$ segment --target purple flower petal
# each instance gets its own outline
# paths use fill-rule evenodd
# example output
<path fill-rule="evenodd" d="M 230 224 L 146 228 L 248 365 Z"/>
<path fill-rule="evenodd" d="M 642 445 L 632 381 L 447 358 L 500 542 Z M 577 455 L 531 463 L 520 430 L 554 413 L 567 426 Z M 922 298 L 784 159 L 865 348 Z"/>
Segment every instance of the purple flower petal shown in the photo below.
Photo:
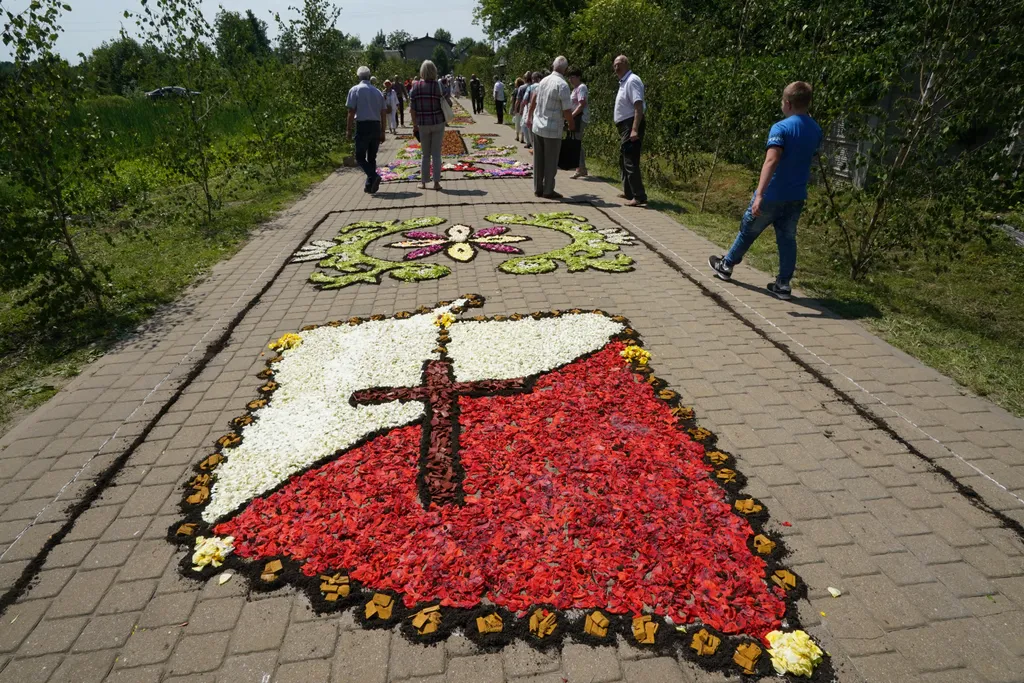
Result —
<path fill-rule="evenodd" d="M 508 228 L 503 226 L 497 226 L 493 227 L 485 228 L 476 231 L 473 237 L 477 238 L 494 236 L 503 234 L 508 231 Z"/>
<path fill-rule="evenodd" d="M 412 251 L 405 255 L 404 260 L 414 260 L 428 256 L 438 252 L 445 248 L 446 243 L 433 245 Z"/>
<path fill-rule="evenodd" d="M 405 232 L 404 236 L 410 239 L 434 239 L 447 241 L 448 238 L 432 232 L 419 230 L 415 230 L 413 231 Z"/>

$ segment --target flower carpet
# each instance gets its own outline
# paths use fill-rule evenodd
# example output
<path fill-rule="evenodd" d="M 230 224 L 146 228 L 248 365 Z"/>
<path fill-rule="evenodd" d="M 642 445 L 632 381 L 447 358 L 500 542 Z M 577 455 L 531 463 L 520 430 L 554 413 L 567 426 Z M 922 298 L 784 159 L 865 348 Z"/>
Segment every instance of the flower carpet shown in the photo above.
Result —
<path fill-rule="evenodd" d="M 338 289 L 358 283 L 379 284 L 384 274 L 403 282 L 434 280 L 451 274 L 451 268 L 443 263 L 423 261 L 429 257 L 442 254 L 451 262 L 467 262 L 476 257 L 480 250 L 508 255 L 508 259 L 497 265 L 500 272 L 517 275 L 531 275 L 553 272 L 561 262 L 573 273 L 594 269 L 606 272 L 631 272 L 634 260 L 619 252 L 621 247 L 633 245 L 636 239 L 625 230 L 614 226 L 593 226 L 585 217 L 566 212 L 551 212 L 525 216 L 511 213 L 489 214 L 485 219 L 494 225 L 477 229 L 456 224 L 442 234 L 425 229 L 442 225 L 447 221 L 439 217 L 427 217 L 398 221 L 363 221 L 344 226 L 332 241 L 316 240 L 304 246 L 293 256 L 293 263 L 316 261 L 320 269 L 311 274 L 310 281 L 323 289 Z M 566 246 L 529 256 L 519 244 L 529 241 L 527 236 L 508 235 L 510 225 L 547 230 L 568 236 L 571 240 Z M 366 254 L 367 248 L 381 238 L 400 233 L 407 239 L 387 244 L 392 248 L 408 250 L 401 260 L 382 259 Z"/>
<path fill-rule="evenodd" d="M 226 567 L 245 575 L 258 591 L 290 583 L 303 588 L 318 611 L 352 607 L 364 627 L 399 627 L 411 641 L 434 642 L 458 630 L 485 648 L 500 646 L 517 637 L 537 647 L 555 646 L 566 636 L 597 645 L 614 643 L 619 635 L 640 646 L 666 652 L 679 649 L 704 666 L 761 674 L 774 670 L 823 675 L 822 652 L 796 626 L 792 602 L 804 589 L 798 578 L 777 562 L 785 550 L 767 528 L 763 504 L 741 492 L 745 483 L 732 458 L 652 370 L 649 354 L 626 318 L 597 311 L 550 311 L 525 315 L 471 316 L 484 299 L 470 295 L 435 307 L 311 326 L 276 340 L 256 398 L 199 465 L 185 489 L 184 519 L 170 528 L 172 540 L 192 547 L 181 568 L 188 577 L 210 578 Z M 511 236 L 491 229 L 477 239 Z"/>
<path fill-rule="evenodd" d="M 520 178 L 532 177 L 533 167 L 531 163 L 522 162 L 515 158 L 516 148 L 497 144 L 495 134 L 463 134 L 453 130 L 446 130 L 442 145 L 442 173 L 453 172 L 461 173 L 463 178 L 473 179 Z M 383 182 L 420 181 L 422 149 L 418 141 L 409 137 L 407 143 L 396 155 L 396 159 L 377 169 Z"/>

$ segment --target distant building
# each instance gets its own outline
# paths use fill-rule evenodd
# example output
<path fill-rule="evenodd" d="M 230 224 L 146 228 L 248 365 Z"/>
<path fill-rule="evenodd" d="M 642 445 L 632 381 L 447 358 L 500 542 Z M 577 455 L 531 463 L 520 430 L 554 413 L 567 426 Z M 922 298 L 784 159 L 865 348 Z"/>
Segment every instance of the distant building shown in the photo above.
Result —
<path fill-rule="evenodd" d="M 384 52 L 385 59 L 393 59 L 398 60 L 402 59 L 402 53 L 400 49 L 385 49 Z"/>
<path fill-rule="evenodd" d="M 399 48 L 404 58 L 412 61 L 419 62 L 432 58 L 435 49 L 439 44 L 445 49 L 450 59 L 454 57 L 455 44 L 444 40 L 439 40 L 428 35 L 402 44 Z"/>

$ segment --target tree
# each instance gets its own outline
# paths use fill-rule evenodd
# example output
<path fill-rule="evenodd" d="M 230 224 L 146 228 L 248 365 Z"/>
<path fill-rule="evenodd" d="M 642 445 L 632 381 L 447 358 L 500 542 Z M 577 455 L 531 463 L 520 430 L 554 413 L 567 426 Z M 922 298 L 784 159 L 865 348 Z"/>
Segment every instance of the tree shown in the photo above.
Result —
<path fill-rule="evenodd" d="M 383 30 L 380 30 L 374 37 L 369 45 L 375 45 L 381 47 L 382 49 L 387 47 L 388 43 L 387 38 Z"/>
<path fill-rule="evenodd" d="M 3 43 L 13 51 L 13 66 L 0 91 L 0 178 L 0 254 L 0 284 L 4 291 L 30 290 L 29 297 L 39 303 L 45 319 L 52 321 L 76 308 L 74 304 L 87 295 L 100 313 L 104 307 L 104 295 L 98 281 L 98 271 L 86 263 L 75 241 L 72 215 L 92 213 L 95 194 L 83 191 L 87 181 L 100 182 L 110 171 L 95 142 L 102 137 L 93 119 L 72 116 L 81 107 L 84 95 L 81 80 L 73 77 L 68 63 L 57 56 L 54 45 L 61 31 L 59 20 L 66 6 L 59 0 L 36 0 L 21 14 L 3 9 L 6 21 L 2 31 Z"/>
<path fill-rule="evenodd" d="M 455 44 L 455 53 L 457 56 L 468 55 L 470 50 L 475 44 L 474 38 L 464 37 Z"/>
<path fill-rule="evenodd" d="M 147 74 L 152 74 L 159 56 L 151 48 L 147 49 L 131 37 L 124 36 L 112 41 L 106 41 L 92 51 L 82 62 L 82 67 L 91 86 L 97 93 L 104 94 L 122 95 L 135 88 L 143 86 Z"/>
<path fill-rule="evenodd" d="M 245 17 L 237 12 L 222 10 L 216 16 L 214 27 L 216 52 L 223 64 L 230 65 L 230 60 L 242 58 L 247 55 L 260 61 L 271 55 L 270 41 L 267 37 L 267 25 L 253 14 L 251 10 L 247 10 Z"/>
<path fill-rule="evenodd" d="M 433 36 L 437 40 L 451 42 L 451 36 L 450 32 L 444 29 L 437 29 Z"/>
<path fill-rule="evenodd" d="M 519 32 L 524 32 L 527 39 L 534 39 L 546 33 L 551 27 L 567 21 L 571 15 L 587 6 L 587 0 L 477 0 L 478 4 L 474 11 L 474 23 L 483 25 L 488 36 L 493 39 L 507 39 Z M 636 26 L 637 17 L 633 17 L 633 22 Z"/>
<path fill-rule="evenodd" d="M 376 42 L 367 47 L 364 53 L 363 58 L 372 71 L 376 72 L 384 62 L 386 58 L 383 47 Z"/>
<path fill-rule="evenodd" d="M 214 35 L 212 28 L 203 15 L 199 0 L 162 0 L 154 7 L 142 0 L 142 14 L 134 15 L 140 31 L 155 47 L 172 58 L 175 68 L 176 84 L 185 88 L 187 94 L 175 98 L 177 119 L 174 123 L 177 135 L 172 139 L 161 142 L 160 153 L 166 165 L 192 182 L 202 193 L 202 210 L 207 223 L 211 222 L 220 202 L 215 196 L 212 180 L 211 161 L 213 153 L 213 136 L 210 126 L 215 109 L 222 104 L 223 94 L 216 58 L 209 45 Z"/>
<path fill-rule="evenodd" d="M 436 45 L 432 55 L 432 59 L 438 70 L 438 74 L 442 76 L 448 74 L 450 70 L 450 62 L 448 53 L 443 45 Z"/>
<path fill-rule="evenodd" d="M 387 38 L 387 46 L 391 49 L 398 49 L 403 44 L 409 42 L 413 39 L 412 35 L 403 30 L 396 30 L 389 34 Z"/>

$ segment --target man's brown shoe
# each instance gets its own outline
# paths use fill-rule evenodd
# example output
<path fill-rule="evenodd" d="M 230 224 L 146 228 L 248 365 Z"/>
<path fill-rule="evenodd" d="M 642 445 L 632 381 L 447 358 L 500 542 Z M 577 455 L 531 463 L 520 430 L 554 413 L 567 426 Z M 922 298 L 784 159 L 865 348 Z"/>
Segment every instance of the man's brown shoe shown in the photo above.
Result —
<path fill-rule="evenodd" d="M 543 198 L 555 200 L 562 199 L 563 195 L 559 193 L 555 192 L 551 192 L 553 193 L 545 194 Z"/>
<path fill-rule="evenodd" d="M 634 199 L 629 201 L 625 203 L 625 206 L 634 207 L 641 207 L 646 206 L 647 203 L 646 200 L 640 201 Z"/>

